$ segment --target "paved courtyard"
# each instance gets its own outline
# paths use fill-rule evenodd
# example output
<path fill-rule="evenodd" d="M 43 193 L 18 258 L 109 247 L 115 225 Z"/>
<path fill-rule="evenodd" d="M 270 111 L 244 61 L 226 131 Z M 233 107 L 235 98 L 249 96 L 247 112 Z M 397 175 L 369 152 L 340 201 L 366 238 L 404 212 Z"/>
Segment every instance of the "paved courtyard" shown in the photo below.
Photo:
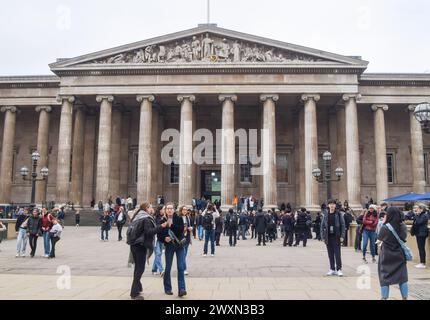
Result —
<path fill-rule="evenodd" d="M 344 248 L 342 252 L 345 277 L 341 278 L 323 276 L 328 270 L 328 260 L 324 245 L 320 242 L 312 240 L 308 243 L 308 247 L 284 248 L 280 239 L 263 247 L 256 247 L 256 240 L 238 241 L 238 246 L 233 248 L 228 246 L 228 238 L 222 237 L 221 246 L 216 248 L 216 257 L 202 257 L 203 242 L 195 240 L 190 248 L 188 260 L 188 269 L 190 274 L 186 279 L 188 295 L 185 299 L 230 299 L 234 300 L 247 299 L 253 300 L 272 299 L 293 300 L 320 299 L 367 299 L 372 300 L 379 299 L 379 288 L 376 264 L 362 265 L 361 255 L 350 248 Z M 66 227 L 56 250 L 57 259 L 51 260 L 41 257 L 43 250 L 43 241 L 39 238 L 36 258 L 15 258 L 16 240 L 6 241 L 0 244 L 0 299 L 128 299 L 132 276 L 132 268 L 127 267 L 128 247 L 125 242 L 116 241 L 117 233 L 114 228 L 110 233 L 110 242 L 99 241 L 99 227 Z M 411 299 L 430 299 L 430 270 L 416 270 L 411 264 L 409 270 L 411 289 Z M 161 277 L 151 275 L 152 258 L 142 281 L 145 299 L 179 299 L 175 296 L 169 297 L 164 294 Z M 174 262 L 172 277 L 174 292 L 177 292 L 176 267 Z M 393 287 L 391 293 L 392 299 L 400 299 L 398 288 Z"/>

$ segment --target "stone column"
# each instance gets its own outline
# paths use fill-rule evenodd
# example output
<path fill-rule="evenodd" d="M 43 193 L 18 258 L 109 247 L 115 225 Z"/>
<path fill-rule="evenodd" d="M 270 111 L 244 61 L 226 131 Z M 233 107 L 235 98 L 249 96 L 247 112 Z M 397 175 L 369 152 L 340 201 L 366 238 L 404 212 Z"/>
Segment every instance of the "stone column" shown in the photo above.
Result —
<path fill-rule="evenodd" d="M 374 113 L 374 138 L 375 148 L 376 170 L 376 200 L 378 203 L 389 197 L 388 196 L 388 181 L 387 166 L 386 145 L 385 122 L 384 115 L 384 111 L 388 110 L 388 105 L 372 105 L 371 108 Z"/>
<path fill-rule="evenodd" d="M 73 140 L 72 163 L 72 175 L 71 188 L 70 199 L 74 206 L 79 207 L 83 207 L 83 175 L 84 153 L 85 122 L 86 114 L 83 106 L 77 106 L 75 109 L 75 117 L 73 133 Z"/>
<path fill-rule="evenodd" d="M 61 96 L 58 98 L 62 103 L 59 133 L 57 168 L 57 181 L 56 185 L 57 189 L 55 203 L 60 204 L 68 202 L 69 198 L 71 154 L 72 146 L 72 122 L 73 104 L 76 98 L 72 96 Z"/>
<path fill-rule="evenodd" d="M 128 189 L 129 177 L 129 140 L 130 136 L 131 116 L 131 111 L 125 111 L 122 116 L 122 127 L 121 144 L 120 167 L 120 195 L 127 197 L 129 193 Z"/>
<path fill-rule="evenodd" d="M 222 134 L 221 157 L 221 202 L 223 213 L 233 207 L 232 201 L 234 196 L 235 188 L 235 155 L 234 112 L 234 105 L 237 100 L 237 95 L 225 95 L 223 94 L 219 96 L 219 100 L 222 104 Z"/>
<path fill-rule="evenodd" d="M 13 164 L 14 142 L 15 136 L 16 118 L 16 114 L 19 110 L 14 106 L 6 106 L 1 108 L 1 112 L 5 112 L 5 118 L 3 135 L 2 152 L 1 157 L 0 180 L 0 204 L 11 204 L 11 193 L 13 173 Z"/>
<path fill-rule="evenodd" d="M 137 97 L 137 101 L 141 103 L 140 114 L 139 141 L 138 170 L 137 195 L 138 204 L 146 201 L 150 201 L 151 196 L 152 172 L 151 164 L 152 126 L 152 110 L 155 99 L 154 95 L 142 95 Z"/>
<path fill-rule="evenodd" d="M 100 113 L 99 126 L 98 147 L 97 166 L 96 185 L 96 202 L 101 201 L 106 202 L 109 196 L 110 168 L 110 162 L 112 127 L 112 103 L 114 100 L 114 96 L 97 96 L 96 101 L 100 103 Z"/>
<path fill-rule="evenodd" d="M 304 156 L 305 166 L 304 170 L 305 176 L 305 207 L 310 211 L 316 211 L 320 209 L 319 200 L 319 196 L 318 183 L 312 174 L 312 170 L 318 167 L 318 148 L 317 125 L 317 119 L 316 104 L 320 99 L 320 95 L 316 94 L 303 94 L 301 98 L 304 103 Z"/>
<path fill-rule="evenodd" d="M 96 134 L 96 113 L 94 109 L 87 109 L 85 128 L 84 158 L 83 179 L 83 206 L 85 207 L 90 206 L 92 199 L 97 200 L 94 198 L 95 170 L 95 156 Z"/>
<path fill-rule="evenodd" d="M 160 171 L 161 163 L 161 142 L 160 125 L 159 121 L 160 113 L 159 107 L 153 107 L 152 118 L 152 130 L 151 155 L 152 171 L 151 175 L 153 179 L 151 188 L 152 192 L 150 199 L 151 202 L 156 203 L 157 196 L 162 194 L 161 186 L 162 180 L 162 174 Z"/>
<path fill-rule="evenodd" d="M 263 173 L 263 190 L 264 210 L 270 209 L 278 207 L 277 200 L 276 152 L 276 120 L 275 116 L 276 110 L 276 103 L 279 99 L 279 96 L 275 94 L 262 94 L 259 100 L 263 102 L 263 131 L 261 137 L 261 153 Z"/>
<path fill-rule="evenodd" d="M 417 105 L 409 105 L 408 108 L 410 120 L 411 146 L 411 163 L 412 167 L 413 187 L 413 192 L 416 193 L 421 194 L 425 193 L 425 185 L 426 183 L 425 178 L 424 165 L 424 161 L 423 136 L 422 129 L 420 123 L 416 119 L 414 115 L 414 111 Z"/>
<path fill-rule="evenodd" d="M 362 210 L 361 199 L 361 176 L 360 161 L 359 138 L 358 124 L 357 105 L 356 101 L 362 98 L 360 94 L 346 94 L 342 96 L 345 103 L 345 125 L 347 129 L 345 133 L 346 139 L 345 138 L 346 148 L 346 176 L 341 178 L 347 180 L 347 190 L 349 204 L 353 211 Z"/>
<path fill-rule="evenodd" d="M 40 154 L 40 158 L 38 163 L 40 169 L 44 167 L 48 167 L 49 143 L 49 134 L 50 114 L 52 110 L 52 106 L 38 106 L 35 111 L 39 113 L 39 120 L 37 142 L 37 150 Z M 35 198 L 36 204 L 39 206 L 46 202 L 46 195 L 47 181 L 43 180 L 36 183 Z"/>
<path fill-rule="evenodd" d="M 345 112 L 345 106 L 336 106 L 337 131 L 337 162 L 336 167 L 340 167 L 344 169 L 344 175 L 338 183 L 338 198 L 342 203 L 346 200 L 348 200 L 347 172 L 346 157 L 346 135 Z"/>
<path fill-rule="evenodd" d="M 195 96 L 191 95 L 179 95 L 177 98 L 180 103 L 181 101 L 180 137 L 180 149 L 179 172 L 179 189 L 178 202 L 179 206 L 184 205 L 191 206 L 193 195 L 193 170 L 192 166 L 193 162 L 193 104 L 195 100 Z"/>
<path fill-rule="evenodd" d="M 121 138 L 122 116 L 122 110 L 118 107 L 114 107 L 112 113 L 112 138 L 111 146 L 110 181 L 109 185 L 110 189 L 109 194 L 112 195 L 113 199 L 116 199 L 117 196 L 120 196 L 120 166 L 121 144 Z"/>

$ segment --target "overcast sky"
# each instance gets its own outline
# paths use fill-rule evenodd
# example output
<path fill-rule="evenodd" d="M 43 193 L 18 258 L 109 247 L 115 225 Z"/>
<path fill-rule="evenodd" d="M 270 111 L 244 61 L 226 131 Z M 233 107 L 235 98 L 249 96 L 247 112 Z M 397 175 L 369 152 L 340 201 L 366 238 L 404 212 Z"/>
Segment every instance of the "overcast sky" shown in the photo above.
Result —
<path fill-rule="evenodd" d="M 389 72 L 430 73 L 430 25 L 429 20 L 430 0 L 312 0 L 211 0 L 211 21 L 221 27 L 344 55 L 357 55 L 370 62 L 368 72 Z M 206 23 L 207 0 L 66 0 L 62 1 L 48 0 L 41 1 L 17 0 L 2 2 L 0 13 L 0 75 L 50 74 L 48 64 L 59 58 L 72 57 L 195 27 L 200 23 Z"/>

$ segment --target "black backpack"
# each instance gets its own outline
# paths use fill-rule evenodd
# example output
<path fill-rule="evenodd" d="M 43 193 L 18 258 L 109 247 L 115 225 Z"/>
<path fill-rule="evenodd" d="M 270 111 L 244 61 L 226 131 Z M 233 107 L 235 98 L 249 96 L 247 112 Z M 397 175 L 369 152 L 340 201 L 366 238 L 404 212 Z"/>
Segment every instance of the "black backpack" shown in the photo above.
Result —
<path fill-rule="evenodd" d="M 233 229 L 237 228 L 237 222 L 238 218 L 236 214 L 233 214 L 230 216 L 229 227 Z"/>
<path fill-rule="evenodd" d="M 204 229 L 207 230 L 212 230 L 213 228 L 213 217 L 212 213 L 206 213 L 203 217 L 203 222 L 202 224 Z"/>
<path fill-rule="evenodd" d="M 127 230 L 126 237 L 127 238 L 126 243 L 129 245 L 134 245 L 137 240 L 142 237 L 142 236 L 143 235 L 138 233 L 140 228 L 139 228 L 144 219 L 138 219 L 131 222 Z"/>

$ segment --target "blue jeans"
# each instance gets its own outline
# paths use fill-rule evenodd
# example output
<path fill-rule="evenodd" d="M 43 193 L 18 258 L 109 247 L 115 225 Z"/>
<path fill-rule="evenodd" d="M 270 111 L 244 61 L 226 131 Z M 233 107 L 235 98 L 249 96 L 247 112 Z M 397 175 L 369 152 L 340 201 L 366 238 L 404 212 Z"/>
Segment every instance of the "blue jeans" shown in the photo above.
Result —
<path fill-rule="evenodd" d="M 154 250 L 155 257 L 154 260 L 152 268 L 152 272 L 158 272 L 162 273 L 164 270 L 162 263 L 162 253 L 164 246 L 163 242 L 157 240 L 156 243 Z"/>
<path fill-rule="evenodd" d="M 375 257 L 376 253 L 376 244 L 375 246 L 376 240 L 376 233 L 375 231 L 365 230 L 363 232 L 363 241 L 362 239 L 363 245 L 363 257 L 367 256 L 366 255 L 367 247 L 369 239 L 370 241 L 370 249 L 372 257 Z"/>
<path fill-rule="evenodd" d="M 27 231 L 24 229 L 20 228 L 18 233 L 17 240 L 17 248 L 16 246 L 17 254 L 19 254 L 24 255 L 26 250 L 27 240 L 28 242 Z"/>
<path fill-rule="evenodd" d="M 50 235 L 49 231 L 44 231 L 43 234 L 44 249 L 44 253 L 45 255 L 49 255 L 51 251 L 50 239 Z"/>
<path fill-rule="evenodd" d="M 106 240 L 104 239 L 108 240 L 108 230 L 106 230 L 102 229 L 101 232 L 101 240 Z M 105 238 L 104 236 L 105 234 Z"/>
<path fill-rule="evenodd" d="M 406 282 L 399 285 L 399 286 L 401 294 L 404 299 L 408 297 L 408 283 Z M 381 295 L 383 299 L 388 299 L 389 295 L 389 286 L 384 286 L 382 287 L 381 288 Z"/>
<path fill-rule="evenodd" d="M 207 254 L 208 252 L 208 243 L 210 240 L 211 244 L 211 254 L 215 254 L 215 230 L 205 230 L 205 237 L 204 250 L 204 254 Z"/>
<path fill-rule="evenodd" d="M 187 259 L 189 244 L 187 244 L 184 248 L 184 271 L 187 271 Z"/>
<path fill-rule="evenodd" d="M 242 239 L 245 240 L 246 238 L 246 225 L 239 225 L 239 235 L 238 240 L 242 234 Z"/>
<path fill-rule="evenodd" d="M 176 253 L 177 266 L 178 274 L 178 291 L 186 291 L 184 269 L 185 271 L 185 249 L 176 247 L 173 245 L 169 244 L 165 246 L 165 255 L 166 265 L 163 282 L 164 284 L 164 288 L 165 292 L 172 292 L 171 275 L 171 269 L 172 267 L 174 254 Z"/>
<path fill-rule="evenodd" d="M 203 232 L 204 230 L 202 225 L 199 225 L 198 228 L 198 236 L 199 240 L 202 240 L 203 238 Z"/>

